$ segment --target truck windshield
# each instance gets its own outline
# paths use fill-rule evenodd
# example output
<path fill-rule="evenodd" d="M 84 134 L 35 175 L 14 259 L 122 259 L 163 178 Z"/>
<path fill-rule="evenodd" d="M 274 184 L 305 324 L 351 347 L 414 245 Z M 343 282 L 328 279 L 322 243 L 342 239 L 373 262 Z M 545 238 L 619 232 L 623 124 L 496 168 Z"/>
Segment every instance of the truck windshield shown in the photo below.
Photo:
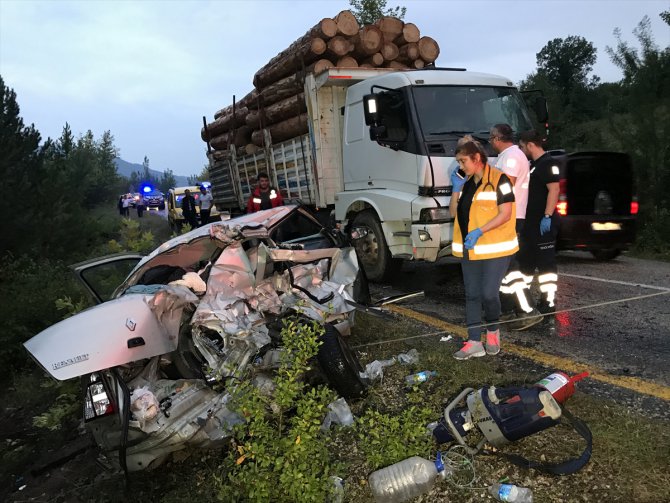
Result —
<path fill-rule="evenodd" d="M 461 136 L 468 133 L 487 134 L 492 126 L 499 123 L 507 123 L 517 132 L 533 129 L 525 104 L 516 89 L 505 87 L 463 86 L 422 86 L 413 88 L 414 99 L 421 127 L 426 137 L 444 135 Z"/>

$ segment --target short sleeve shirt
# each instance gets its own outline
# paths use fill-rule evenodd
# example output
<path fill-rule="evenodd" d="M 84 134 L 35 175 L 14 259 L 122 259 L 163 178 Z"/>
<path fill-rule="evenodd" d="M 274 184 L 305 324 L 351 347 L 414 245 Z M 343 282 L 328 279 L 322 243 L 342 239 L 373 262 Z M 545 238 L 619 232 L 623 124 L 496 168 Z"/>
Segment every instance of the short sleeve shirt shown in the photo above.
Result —
<path fill-rule="evenodd" d="M 211 208 L 213 198 L 211 194 L 208 192 L 204 194 L 200 193 L 199 202 L 200 202 L 200 206 L 202 210 L 207 210 Z"/>
<path fill-rule="evenodd" d="M 469 224 L 470 212 L 473 202 L 474 195 L 476 191 L 482 183 L 486 183 L 486 177 L 485 175 L 479 183 L 475 183 L 474 177 L 470 177 L 466 182 L 462 190 L 457 209 L 457 214 L 458 222 L 463 238 L 469 231 L 468 226 Z M 496 189 L 497 203 L 498 206 L 502 204 L 516 201 L 509 178 L 504 174 L 500 176 L 498 185 Z"/>
<path fill-rule="evenodd" d="M 507 175 L 515 177 L 514 191 L 516 206 L 516 219 L 525 219 L 528 198 L 529 182 L 529 162 L 526 156 L 517 145 L 512 145 L 500 153 L 496 162 L 495 167 Z"/>
<path fill-rule="evenodd" d="M 547 184 L 560 182 L 560 169 L 558 164 L 547 152 L 536 160 L 531 162 L 528 203 L 526 213 L 526 226 L 536 224 L 538 225 L 545 212 L 548 193 Z"/>

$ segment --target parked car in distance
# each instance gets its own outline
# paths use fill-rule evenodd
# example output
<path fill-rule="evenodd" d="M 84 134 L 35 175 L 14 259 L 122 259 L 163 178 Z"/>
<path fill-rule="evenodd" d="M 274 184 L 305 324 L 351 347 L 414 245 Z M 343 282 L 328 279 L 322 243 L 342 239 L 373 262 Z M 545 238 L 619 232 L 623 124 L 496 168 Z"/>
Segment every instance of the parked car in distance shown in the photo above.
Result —
<path fill-rule="evenodd" d="M 630 157 L 627 153 L 586 151 L 566 154 L 564 150 L 553 150 L 549 152 L 559 164 L 561 175 L 559 200 L 556 210 L 561 217 L 557 246 L 559 250 L 578 250 L 589 251 L 597 260 L 611 260 L 630 247 L 636 237 L 636 218 L 638 206 L 634 191 L 632 165 Z"/>
<path fill-rule="evenodd" d="M 156 189 L 154 189 L 145 193 L 144 196 L 145 205 L 147 209 L 156 208 L 160 210 L 165 210 L 165 200 L 162 192 Z"/>

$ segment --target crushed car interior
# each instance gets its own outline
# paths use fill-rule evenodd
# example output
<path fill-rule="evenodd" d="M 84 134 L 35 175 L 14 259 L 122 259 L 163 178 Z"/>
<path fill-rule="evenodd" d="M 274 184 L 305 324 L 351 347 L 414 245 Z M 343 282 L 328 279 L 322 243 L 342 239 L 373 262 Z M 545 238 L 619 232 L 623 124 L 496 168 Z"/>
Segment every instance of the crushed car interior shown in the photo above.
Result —
<path fill-rule="evenodd" d="M 284 206 L 221 222 L 215 222 L 169 240 L 144 258 L 134 254 L 118 254 L 72 266 L 98 305 L 51 326 L 24 344 L 36 361 L 57 380 L 81 378 L 84 390 L 83 403 L 85 423 L 99 446 L 117 460 L 126 472 L 158 466 L 172 452 L 188 447 L 214 447 L 221 444 L 239 418 L 227 405 L 232 390 L 239 379 L 251 379 L 249 369 L 253 365 L 253 383 L 266 383 L 278 366 L 283 319 L 290 317 L 304 323 L 319 323 L 324 329 L 315 366 L 316 378 L 326 382 L 344 398 L 362 397 L 369 382 L 361 375 L 362 367 L 346 340 L 355 319 L 355 304 L 369 302 L 367 282 L 349 240 L 338 231 L 326 230 L 309 212 L 298 206 Z"/>

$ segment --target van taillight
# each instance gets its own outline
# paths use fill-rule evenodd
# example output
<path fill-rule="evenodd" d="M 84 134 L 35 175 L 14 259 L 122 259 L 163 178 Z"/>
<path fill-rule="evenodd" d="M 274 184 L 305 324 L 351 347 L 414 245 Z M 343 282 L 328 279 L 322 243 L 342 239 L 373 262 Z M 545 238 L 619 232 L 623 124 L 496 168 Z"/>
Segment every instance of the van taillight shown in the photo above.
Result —
<path fill-rule="evenodd" d="M 630 205 L 630 214 L 632 215 L 636 215 L 638 214 L 639 206 L 638 202 L 636 198 L 633 198 Z"/>
<path fill-rule="evenodd" d="M 559 198 L 558 202 L 556 206 L 556 210 L 559 215 L 563 216 L 567 215 L 568 211 L 567 192 L 567 180 L 562 178 L 559 182 Z"/>

